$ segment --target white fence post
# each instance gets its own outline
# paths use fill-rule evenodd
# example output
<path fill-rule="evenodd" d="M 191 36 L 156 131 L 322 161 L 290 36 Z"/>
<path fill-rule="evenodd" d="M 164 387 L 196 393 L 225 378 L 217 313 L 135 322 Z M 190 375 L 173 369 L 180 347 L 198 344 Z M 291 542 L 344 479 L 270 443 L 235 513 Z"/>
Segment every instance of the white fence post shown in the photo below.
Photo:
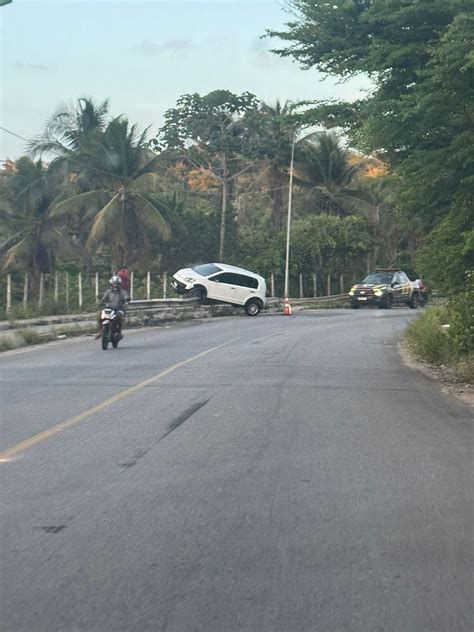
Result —
<path fill-rule="evenodd" d="M 312 273 L 313 281 L 313 297 L 316 298 L 317 296 L 317 277 L 316 272 L 314 272 Z"/>
<path fill-rule="evenodd" d="M 299 284 L 300 294 L 300 298 L 302 298 L 304 297 L 303 284 L 303 273 L 300 272 L 299 275 Z"/>
<path fill-rule="evenodd" d="M 151 275 L 150 271 L 147 271 L 146 288 L 146 292 L 147 300 L 149 301 L 151 297 Z"/>
<path fill-rule="evenodd" d="M 331 276 L 329 273 L 327 276 L 327 295 L 330 296 L 331 294 Z"/>
<path fill-rule="evenodd" d="M 54 284 L 54 303 L 58 305 L 59 299 L 59 278 L 58 273 L 59 272 L 55 271 Z"/>
<path fill-rule="evenodd" d="M 95 274 L 95 298 L 96 300 L 99 295 L 99 274 L 97 271 Z"/>
<path fill-rule="evenodd" d="M 82 280 L 82 275 L 80 271 L 78 274 L 78 299 L 79 307 L 81 307 L 82 309 L 83 301 Z"/>
<path fill-rule="evenodd" d="M 68 311 L 69 307 L 69 300 L 70 290 L 69 277 L 69 273 L 65 271 L 65 298 L 66 308 Z"/>
<path fill-rule="evenodd" d="M 344 276 L 342 272 L 340 275 L 340 293 L 343 294 L 344 294 Z"/>
<path fill-rule="evenodd" d="M 130 300 L 133 300 L 134 296 L 134 272 L 132 271 L 130 271 L 130 296 Z"/>
<path fill-rule="evenodd" d="M 39 290 L 38 306 L 41 310 L 43 304 L 44 288 L 44 276 L 43 272 L 40 273 Z"/>
<path fill-rule="evenodd" d="M 166 299 L 167 297 L 167 272 L 164 272 L 163 275 L 163 299 Z"/>
<path fill-rule="evenodd" d="M 274 274 L 272 271 L 271 276 L 271 296 L 274 297 L 275 295 L 275 281 Z"/>
<path fill-rule="evenodd" d="M 23 296 L 23 309 L 26 311 L 28 303 L 29 280 L 29 278 L 28 273 L 25 273 L 24 277 Z"/>
<path fill-rule="evenodd" d="M 11 309 L 11 274 L 7 274 L 7 285 L 6 306 L 6 312 L 9 313 Z"/>

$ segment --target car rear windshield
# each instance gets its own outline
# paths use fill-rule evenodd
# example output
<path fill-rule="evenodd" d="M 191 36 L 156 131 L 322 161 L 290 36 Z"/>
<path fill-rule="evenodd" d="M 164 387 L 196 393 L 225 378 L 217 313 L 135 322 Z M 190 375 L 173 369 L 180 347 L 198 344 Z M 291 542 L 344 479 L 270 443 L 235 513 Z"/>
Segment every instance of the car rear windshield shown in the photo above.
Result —
<path fill-rule="evenodd" d="M 221 268 L 213 264 L 203 264 L 192 268 L 194 271 L 203 276 L 206 277 L 210 276 L 210 275 L 221 271 Z"/>
<path fill-rule="evenodd" d="M 391 283 L 393 275 L 392 273 L 372 273 L 366 277 L 363 281 L 364 284 L 380 284 L 384 283 L 388 284 Z"/>

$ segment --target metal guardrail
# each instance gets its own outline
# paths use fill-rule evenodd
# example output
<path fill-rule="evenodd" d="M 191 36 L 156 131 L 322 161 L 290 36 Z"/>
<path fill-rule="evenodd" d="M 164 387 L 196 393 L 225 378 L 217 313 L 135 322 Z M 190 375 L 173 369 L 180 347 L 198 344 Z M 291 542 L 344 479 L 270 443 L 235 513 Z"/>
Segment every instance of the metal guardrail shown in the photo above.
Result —
<path fill-rule="evenodd" d="M 322 303 L 336 301 L 341 301 L 349 299 L 349 294 L 345 293 L 344 294 L 332 295 L 314 297 L 302 298 L 290 298 L 290 304 L 295 305 L 302 305 Z"/>
<path fill-rule="evenodd" d="M 128 303 L 127 311 L 136 311 L 142 309 L 147 309 L 160 307 L 165 308 L 181 306 L 190 306 L 194 304 L 199 304 L 199 298 L 167 298 L 167 299 L 133 300 Z"/>

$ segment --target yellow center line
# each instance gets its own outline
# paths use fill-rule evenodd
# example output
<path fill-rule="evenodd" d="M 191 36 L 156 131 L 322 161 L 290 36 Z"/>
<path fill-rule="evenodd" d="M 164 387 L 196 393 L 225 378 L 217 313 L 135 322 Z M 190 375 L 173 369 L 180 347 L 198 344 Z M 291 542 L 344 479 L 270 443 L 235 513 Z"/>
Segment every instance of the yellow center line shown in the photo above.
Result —
<path fill-rule="evenodd" d="M 43 431 L 7 449 L 0 453 L 0 462 L 7 462 L 37 444 L 52 437 L 57 434 L 85 420 L 95 414 L 103 411 L 112 405 L 135 393 L 184 366 L 207 355 L 239 340 L 238 337 L 215 347 L 209 349 L 176 364 L 145 380 L 133 386 L 126 389 L 97 405 L 82 412 L 77 415 L 62 421 Z"/>

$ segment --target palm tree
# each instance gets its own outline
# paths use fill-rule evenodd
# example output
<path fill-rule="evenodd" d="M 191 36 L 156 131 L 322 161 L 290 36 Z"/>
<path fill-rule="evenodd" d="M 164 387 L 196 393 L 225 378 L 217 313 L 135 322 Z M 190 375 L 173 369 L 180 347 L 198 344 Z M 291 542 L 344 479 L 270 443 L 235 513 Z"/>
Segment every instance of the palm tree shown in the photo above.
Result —
<path fill-rule="evenodd" d="M 294 107 L 288 100 L 282 105 L 278 99 L 274 106 L 262 102 L 259 111 L 262 127 L 260 131 L 265 146 L 264 169 L 266 176 L 265 180 L 271 201 L 271 211 L 270 222 L 273 229 L 280 230 L 284 227 L 284 214 L 288 188 L 288 174 L 291 157 L 292 138 L 294 133 L 295 125 L 292 115 Z"/>
<path fill-rule="evenodd" d="M 343 216 L 351 214 L 361 214 L 370 217 L 374 211 L 373 205 L 366 201 L 360 189 L 356 183 L 356 177 L 361 169 L 361 163 L 350 164 L 350 153 L 344 147 L 334 132 L 317 132 L 306 139 L 297 161 L 297 183 L 316 192 L 320 208 L 330 215 Z"/>
<path fill-rule="evenodd" d="M 47 122 L 44 133 L 30 143 L 30 150 L 34 156 L 50 153 L 66 158 L 72 158 L 74 153 L 80 149 L 82 143 L 93 133 L 103 131 L 107 125 L 109 104 L 107 99 L 101 103 L 96 103 L 90 98 L 83 97 L 78 99 L 75 106 L 62 105 Z"/>
<path fill-rule="evenodd" d="M 149 261 L 149 257 L 156 255 L 156 241 L 160 238 L 167 239 L 170 235 L 170 227 L 165 217 L 167 206 L 158 196 L 158 179 L 155 173 L 158 157 L 148 149 L 147 131 L 139 133 L 136 125 L 130 126 L 127 119 L 119 117 L 112 120 L 103 132 L 97 131 L 84 138 L 78 150 L 73 153 L 80 167 L 77 179 L 73 181 L 63 199 L 56 204 L 52 214 L 56 217 L 85 212 L 88 224 L 86 248 L 89 252 L 104 247 L 110 250 L 116 266 Z M 84 191 L 84 183 L 93 183 L 92 190 Z"/>
<path fill-rule="evenodd" d="M 4 213 L 2 218 L 9 227 L 12 234 L 0 247 L 0 253 L 3 258 L 4 269 L 24 269 L 32 273 L 33 281 L 39 278 L 40 273 L 53 269 L 57 251 L 68 244 L 67 234 L 60 230 L 50 213 L 58 192 L 58 182 L 53 171 L 45 168 L 41 161 L 35 162 L 26 157 L 22 157 L 15 164 L 15 172 L 8 184 L 9 196 L 13 213 Z"/>

